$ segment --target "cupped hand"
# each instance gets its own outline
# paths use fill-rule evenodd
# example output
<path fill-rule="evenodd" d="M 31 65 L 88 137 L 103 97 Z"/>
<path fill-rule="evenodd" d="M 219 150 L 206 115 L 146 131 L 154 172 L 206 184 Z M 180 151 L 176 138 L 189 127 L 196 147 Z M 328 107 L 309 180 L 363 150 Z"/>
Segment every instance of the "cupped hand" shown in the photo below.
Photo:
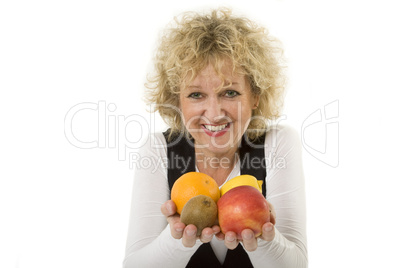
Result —
<path fill-rule="evenodd" d="M 201 236 L 197 237 L 197 229 L 195 225 L 191 224 L 186 226 L 185 224 L 180 221 L 180 216 L 177 212 L 177 209 L 175 204 L 172 200 L 168 200 L 161 206 L 161 210 L 163 214 L 167 219 L 168 223 L 170 227 L 171 235 L 176 239 L 182 239 L 182 242 L 185 247 L 193 247 L 195 244 L 197 239 L 200 239 L 201 242 L 206 243 L 210 242 L 212 239 L 214 234 L 220 233 L 220 228 L 216 225 L 210 228 L 211 227 L 204 228 L 202 231 Z"/>
<path fill-rule="evenodd" d="M 232 231 L 227 232 L 226 234 L 220 233 L 215 236 L 220 240 L 224 240 L 225 244 L 228 249 L 235 249 L 238 245 L 241 240 L 244 248 L 248 251 L 253 251 L 257 249 L 258 245 L 257 238 L 262 239 L 266 241 L 272 241 L 275 236 L 275 230 L 274 226 L 276 221 L 276 214 L 274 209 L 272 205 L 268 202 L 270 208 L 271 214 L 270 221 L 265 223 L 262 227 L 262 233 L 260 236 L 256 237 L 254 233 L 251 229 L 245 229 L 240 233 L 241 238 L 238 238 L 236 233 Z"/>

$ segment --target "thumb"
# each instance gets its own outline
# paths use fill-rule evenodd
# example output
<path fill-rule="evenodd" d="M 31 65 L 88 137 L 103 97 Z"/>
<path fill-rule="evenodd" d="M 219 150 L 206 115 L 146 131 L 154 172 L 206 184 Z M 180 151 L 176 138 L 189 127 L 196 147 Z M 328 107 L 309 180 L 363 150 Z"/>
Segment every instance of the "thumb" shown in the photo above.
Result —
<path fill-rule="evenodd" d="M 177 211 L 177 209 L 175 203 L 171 200 L 167 200 L 161 207 L 161 211 L 166 217 L 174 215 Z"/>

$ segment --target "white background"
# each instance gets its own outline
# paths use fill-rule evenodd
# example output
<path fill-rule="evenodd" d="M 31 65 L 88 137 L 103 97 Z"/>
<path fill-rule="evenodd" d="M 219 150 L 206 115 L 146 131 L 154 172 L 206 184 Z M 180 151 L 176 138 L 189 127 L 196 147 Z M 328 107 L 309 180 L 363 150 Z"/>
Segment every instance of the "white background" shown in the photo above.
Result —
<path fill-rule="evenodd" d="M 401 16 L 397 1 L 267 1 L 263 4 L 253 0 L 241 1 L 172 1 L 43 1 L 2 1 L 0 5 L 0 155 L 0 216 L 0 267 L 39 268 L 120 267 L 124 256 L 133 171 L 128 156 L 134 149 L 116 148 L 113 143 L 133 146 L 146 139 L 146 132 L 164 128 L 159 119 L 151 120 L 142 99 L 146 75 L 151 67 L 152 54 L 161 29 L 182 11 L 207 9 L 224 5 L 231 6 L 236 14 L 245 15 L 265 26 L 283 42 L 289 67 L 289 82 L 283 123 L 294 126 L 303 136 L 307 200 L 309 267 L 402 267 L 399 244 L 402 237 L 400 170 L 401 136 L 400 117 L 402 113 L 400 104 L 402 48 L 400 34 Z M 80 149 L 65 137 L 65 119 L 71 108 L 80 103 L 104 104 L 111 109 L 105 111 L 108 120 L 98 118 L 98 110 L 87 110 L 76 114 L 70 128 L 77 139 L 87 142 L 97 140 L 100 148 Z M 312 114 L 317 116 L 327 103 L 333 118 L 316 124 L 306 125 Z M 119 127 L 114 127 L 113 121 L 120 122 Z M 142 124 L 144 133 L 136 129 Z M 98 137 L 98 122 L 102 127 Z"/>

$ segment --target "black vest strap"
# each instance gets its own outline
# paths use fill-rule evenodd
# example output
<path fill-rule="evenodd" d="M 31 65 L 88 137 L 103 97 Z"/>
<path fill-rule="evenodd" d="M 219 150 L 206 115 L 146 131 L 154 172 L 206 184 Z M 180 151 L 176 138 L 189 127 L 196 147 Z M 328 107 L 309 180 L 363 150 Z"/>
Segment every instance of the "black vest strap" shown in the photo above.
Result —
<path fill-rule="evenodd" d="M 169 128 L 167 131 L 163 133 L 167 142 L 167 148 L 168 167 L 167 171 L 168 173 L 168 177 L 169 189 L 171 190 L 175 181 L 182 175 L 188 172 L 195 171 L 195 159 L 194 144 L 192 139 L 188 137 L 183 133 L 173 133 L 171 138 L 169 140 L 170 130 Z"/>
<path fill-rule="evenodd" d="M 265 133 L 256 140 L 252 142 L 248 139 L 246 135 L 243 137 L 241 145 L 239 149 L 239 153 L 241 166 L 240 165 L 241 174 L 246 174 L 251 175 L 257 178 L 257 180 L 263 180 L 262 194 L 266 197 L 266 186 L 265 188 L 266 169 L 267 165 L 266 164 L 264 147 L 265 141 Z"/>
<path fill-rule="evenodd" d="M 163 133 L 167 142 L 168 171 L 168 177 L 169 189 L 171 190 L 174 183 L 180 176 L 188 172 L 195 171 L 195 156 L 193 140 L 180 133 L 172 133 L 169 140 L 170 128 Z M 251 268 L 253 267 L 247 253 L 240 244 L 233 250 L 228 250 L 224 263 L 221 265 L 214 253 L 209 243 L 203 243 L 193 255 L 186 267 L 191 268 L 206 268 L 231 267 Z M 255 176 L 259 180 L 263 180 L 263 195 L 266 196 L 265 180 L 266 174 L 266 167 L 264 149 L 265 135 L 255 141 L 251 142 L 244 136 L 241 145 L 239 149 L 241 174 L 247 174 Z"/>

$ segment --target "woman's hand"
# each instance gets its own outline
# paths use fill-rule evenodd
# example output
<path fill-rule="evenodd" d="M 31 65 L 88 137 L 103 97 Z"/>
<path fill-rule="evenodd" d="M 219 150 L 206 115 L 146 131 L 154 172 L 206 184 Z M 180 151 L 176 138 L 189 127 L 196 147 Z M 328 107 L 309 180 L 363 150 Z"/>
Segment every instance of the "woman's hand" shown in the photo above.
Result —
<path fill-rule="evenodd" d="M 177 212 L 177 209 L 175 204 L 172 200 L 168 200 L 162 205 L 161 210 L 167 219 L 170 227 L 172 237 L 176 239 L 182 239 L 182 242 L 185 247 L 193 247 L 195 244 L 198 238 L 204 243 L 209 243 L 212 239 L 214 234 L 220 233 L 220 228 L 216 225 L 211 228 L 208 227 L 203 229 L 200 237 L 196 237 L 197 230 L 196 226 L 191 224 L 186 226 L 185 224 L 180 221 L 180 216 Z"/>
<path fill-rule="evenodd" d="M 265 223 L 262 227 L 262 235 L 256 238 L 254 232 L 250 229 L 244 229 L 241 233 L 241 239 L 237 239 L 237 236 L 235 232 L 230 231 L 225 234 L 221 233 L 216 235 L 219 240 L 224 240 L 227 248 L 231 249 L 235 249 L 240 241 L 244 242 L 243 243 L 243 247 L 248 251 L 253 251 L 257 249 L 258 245 L 257 238 L 260 238 L 266 241 L 272 241 L 275 236 L 275 230 L 274 226 L 275 224 L 276 214 L 272 205 L 268 202 L 270 209 L 271 213 L 270 222 Z"/>

